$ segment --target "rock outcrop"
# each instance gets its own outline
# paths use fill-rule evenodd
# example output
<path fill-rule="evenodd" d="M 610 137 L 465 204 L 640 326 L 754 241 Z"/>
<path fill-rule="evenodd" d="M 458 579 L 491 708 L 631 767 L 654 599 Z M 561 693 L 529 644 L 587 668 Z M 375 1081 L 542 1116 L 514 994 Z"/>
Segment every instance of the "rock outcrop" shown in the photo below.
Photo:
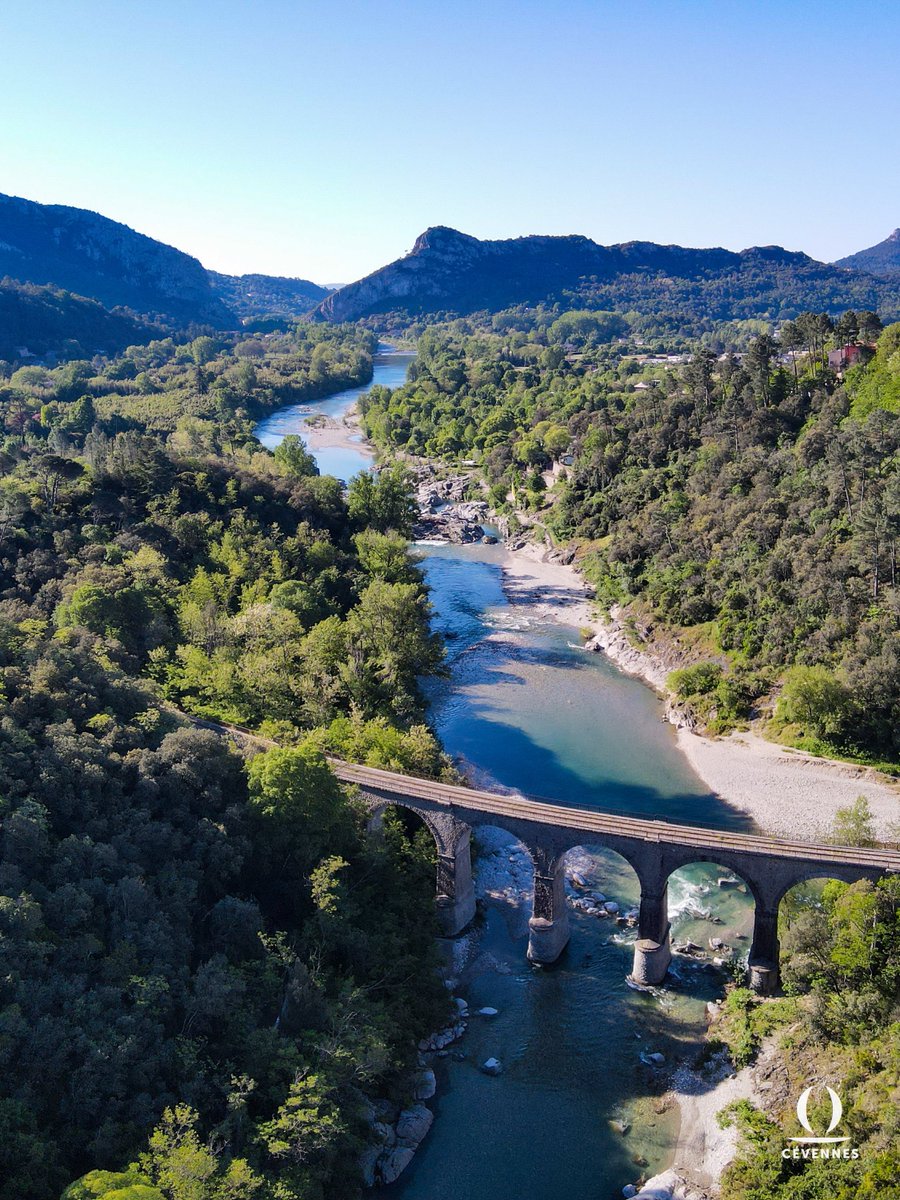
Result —
<path fill-rule="evenodd" d="M 416 501 L 419 511 L 419 518 L 412 531 L 413 541 L 439 540 L 457 544 L 464 544 L 487 540 L 483 526 L 490 516 L 487 501 L 466 499 L 472 481 L 465 475 L 442 476 L 435 473 L 434 468 L 426 467 L 419 468 L 416 489 Z"/>

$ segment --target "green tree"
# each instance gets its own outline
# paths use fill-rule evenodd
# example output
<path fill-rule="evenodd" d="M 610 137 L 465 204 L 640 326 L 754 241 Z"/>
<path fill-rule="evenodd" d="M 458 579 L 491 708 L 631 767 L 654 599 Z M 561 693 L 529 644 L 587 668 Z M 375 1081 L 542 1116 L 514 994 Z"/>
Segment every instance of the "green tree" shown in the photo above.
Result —
<path fill-rule="evenodd" d="M 413 493 L 412 478 L 407 469 L 399 463 L 380 470 L 376 475 L 365 471 L 353 479 L 348 490 L 348 507 L 351 518 L 358 527 L 367 527 L 383 533 L 392 530 L 407 538 L 410 534 L 418 511 Z"/>
<path fill-rule="evenodd" d="M 785 721 L 801 725 L 820 737 L 834 736 L 840 732 L 849 711 L 850 695 L 846 686 L 827 668 L 820 666 L 795 666 L 786 673 L 783 689 L 778 704 L 778 715 Z"/>
<path fill-rule="evenodd" d="M 851 806 L 838 809 L 835 816 L 831 838 L 837 844 L 863 847 L 877 845 L 874 822 L 874 817 L 867 799 L 864 795 L 859 795 Z"/>
<path fill-rule="evenodd" d="M 307 478 L 319 475 L 319 470 L 314 457 L 307 449 L 301 438 L 296 435 L 289 434 L 284 437 L 274 451 L 274 458 L 285 474 L 295 478 Z"/>

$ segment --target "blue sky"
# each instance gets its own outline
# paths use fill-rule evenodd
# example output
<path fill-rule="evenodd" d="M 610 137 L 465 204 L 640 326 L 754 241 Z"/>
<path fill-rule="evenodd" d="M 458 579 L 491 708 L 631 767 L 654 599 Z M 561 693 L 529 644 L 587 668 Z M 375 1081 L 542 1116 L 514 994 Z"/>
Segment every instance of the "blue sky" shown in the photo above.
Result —
<path fill-rule="evenodd" d="M 327 283 L 355 278 L 405 252 L 426 226 L 444 223 L 485 238 L 535 233 L 582 233 L 604 243 L 635 239 L 731 247 L 777 243 L 829 260 L 880 240 L 899 224 L 900 5 L 816 0 L 558 0 L 554 3 L 309 0 L 152 0 L 32 0 L 0 11 L 0 192 L 94 209 L 196 255 L 215 270 L 299 275 Z"/>

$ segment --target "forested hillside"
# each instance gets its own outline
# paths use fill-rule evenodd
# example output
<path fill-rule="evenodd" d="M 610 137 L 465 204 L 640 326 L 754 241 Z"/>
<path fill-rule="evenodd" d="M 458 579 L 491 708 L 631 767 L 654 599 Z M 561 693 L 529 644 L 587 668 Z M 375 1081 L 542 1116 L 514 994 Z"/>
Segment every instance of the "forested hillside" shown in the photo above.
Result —
<path fill-rule="evenodd" d="M 158 336 L 162 331 L 123 313 L 111 313 L 95 301 L 47 286 L 42 287 L 3 277 L 0 281 L 0 360 L 21 361 L 53 353 L 64 358 L 82 358 L 96 354 L 115 354 L 135 342 Z"/>
<path fill-rule="evenodd" d="M 586 307 L 669 318 L 681 333 L 697 332 L 696 323 L 750 319 L 782 320 L 814 306 L 835 313 L 854 306 L 900 317 L 900 288 L 895 281 L 818 262 L 807 255 L 776 246 L 754 247 L 737 253 L 720 248 L 698 249 L 636 241 L 604 247 L 583 236 L 533 236 L 485 242 L 446 227 L 435 227 L 420 235 L 409 254 L 327 297 L 316 310 L 316 317 L 331 321 L 351 321 L 389 313 L 402 313 L 405 320 L 423 315 L 434 318 L 483 312 L 495 313 L 514 305 L 555 305 L 559 311 Z"/>
<path fill-rule="evenodd" d="M 307 312 L 328 295 L 328 290 L 306 279 L 267 276 L 259 274 L 248 274 L 240 276 L 230 276 L 209 270 L 208 274 L 214 289 L 221 297 L 229 309 L 242 319 L 267 316 L 276 316 L 282 318 L 295 318 Z"/>
<path fill-rule="evenodd" d="M 900 229 L 895 229 L 887 238 L 875 245 L 838 260 L 836 265 L 857 271 L 862 271 L 887 278 L 897 277 L 900 273 Z"/>
<path fill-rule="evenodd" d="M 749 717 L 758 703 L 782 691 L 771 733 L 813 749 L 900 761 L 900 596 L 897 561 L 900 538 L 900 405 L 897 395 L 899 325 L 884 330 L 871 363 L 854 366 L 843 381 L 827 368 L 826 350 L 833 342 L 876 335 L 881 325 L 872 313 L 847 313 L 835 327 L 826 315 L 807 314 L 781 328 L 779 343 L 766 333 L 750 342 L 745 354 L 717 357 L 704 349 L 674 360 L 636 350 L 628 326 L 617 314 L 585 313 L 530 315 L 522 330 L 503 315 L 484 328 L 461 322 L 425 331 L 409 384 L 392 394 L 376 389 L 365 402 L 365 425 L 380 444 L 413 454 L 476 460 L 496 508 L 540 523 L 559 541 L 572 541 L 603 603 L 624 605 L 637 640 L 661 626 L 681 639 L 706 667 L 677 681 L 680 694 L 712 728 L 724 729 Z"/>
<path fill-rule="evenodd" d="M 218 327 L 232 327 L 237 321 L 212 288 L 206 272 L 197 259 L 94 212 L 64 205 L 46 205 L 23 198 L 0 194 L 0 276 L 7 275 L 21 281 L 57 287 L 97 300 L 108 308 L 125 307 L 165 322 L 181 324 L 210 323 Z"/>
<path fill-rule="evenodd" d="M 414 772 L 441 774 L 446 762 L 422 721 L 417 678 L 441 665 L 421 580 L 406 551 L 410 496 L 400 471 L 343 495 L 337 480 L 319 477 L 301 444 L 289 438 L 273 457 L 252 440 L 247 413 L 277 388 L 335 387 L 371 369 L 369 336 L 335 330 L 250 359 L 235 347 L 157 345 L 116 360 L 18 372 L 0 390 L 4 437 L 0 459 L 0 960 L 0 1198 L 50 1200 L 86 1170 L 107 1168 L 71 1196 L 128 1185 L 122 1196 L 150 1198 L 150 1180 L 193 1180 L 196 1196 L 293 1200 L 355 1194 L 369 1095 L 407 1099 L 416 1041 L 445 1018 L 446 994 L 432 966 L 433 849 L 388 820 L 383 839 L 365 837 L 365 820 L 322 763 L 322 749 Z M 285 744 L 246 763 L 218 735 L 191 727 L 178 710 L 259 727 Z M 139 1172 L 117 1175 L 144 1152 Z"/>

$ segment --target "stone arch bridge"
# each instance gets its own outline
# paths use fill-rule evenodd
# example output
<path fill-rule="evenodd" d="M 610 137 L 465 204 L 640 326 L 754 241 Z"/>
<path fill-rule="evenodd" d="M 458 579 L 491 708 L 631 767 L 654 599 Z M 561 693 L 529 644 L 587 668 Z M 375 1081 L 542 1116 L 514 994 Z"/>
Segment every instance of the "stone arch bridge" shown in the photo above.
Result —
<path fill-rule="evenodd" d="M 564 890 L 564 856 L 577 845 L 597 845 L 614 850 L 632 866 L 640 883 L 640 910 L 632 978 L 642 984 L 656 984 L 663 980 L 671 957 L 667 908 L 667 882 L 672 872 L 691 863 L 709 862 L 732 870 L 745 883 L 755 902 L 754 928 L 749 958 L 751 988 L 765 995 L 777 988 L 779 953 L 777 921 L 780 900 L 791 887 L 807 879 L 827 877 L 850 882 L 878 878 L 900 870 L 900 852 L 888 848 L 866 849 L 798 842 L 617 815 L 558 804 L 520 795 L 505 795 L 415 778 L 332 759 L 329 764 L 339 780 L 355 787 L 374 815 L 391 804 L 413 811 L 431 831 L 437 846 L 437 908 L 442 930 L 448 937 L 459 933 L 475 915 L 475 901 L 470 854 L 471 828 L 488 824 L 505 829 L 525 845 L 534 865 L 533 912 L 529 922 L 528 958 L 535 963 L 553 963 L 561 954 L 569 939 L 569 919 Z"/>

